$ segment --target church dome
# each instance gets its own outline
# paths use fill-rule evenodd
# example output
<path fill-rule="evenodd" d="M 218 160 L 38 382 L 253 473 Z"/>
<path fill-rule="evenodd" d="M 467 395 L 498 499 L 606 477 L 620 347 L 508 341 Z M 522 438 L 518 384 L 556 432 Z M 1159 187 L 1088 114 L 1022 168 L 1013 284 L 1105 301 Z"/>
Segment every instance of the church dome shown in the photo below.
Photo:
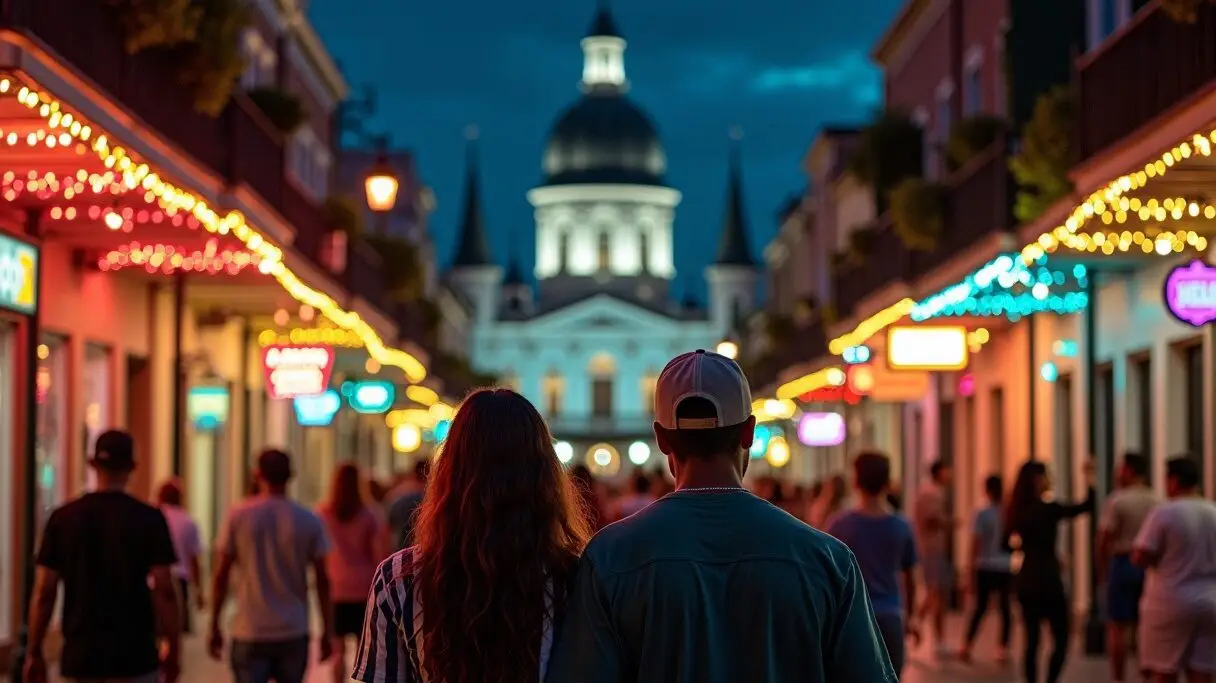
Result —
<path fill-rule="evenodd" d="M 664 185 L 663 177 L 666 170 L 666 157 L 657 132 L 649 117 L 620 92 L 613 90 L 602 92 L 592 90 L 562 113 L 554 125 L 546 147 L 544 161 L 545 185 L 589 184 L 619 184 Z"/>

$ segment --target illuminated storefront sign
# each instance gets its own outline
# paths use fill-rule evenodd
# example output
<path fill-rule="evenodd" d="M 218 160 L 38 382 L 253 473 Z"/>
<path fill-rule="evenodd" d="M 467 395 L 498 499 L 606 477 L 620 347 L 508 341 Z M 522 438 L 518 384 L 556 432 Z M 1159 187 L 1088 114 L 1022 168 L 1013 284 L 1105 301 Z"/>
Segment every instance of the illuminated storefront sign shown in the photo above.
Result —
<path fill-rule="evenodd" d="M 332 423 L 333 419 L 341 406 L 341 399 L 336 391 L 329 389 L 320 394 L 296 396 L 292 399 L 298 423 L 302 426 L 309 427 L 324 427 Z"/>
<path fill-rule="evenodd" d="M 315 346 L 276 345 L 267 347 L 263 351 L 263 360 L 268 396 L 273 399 L 282 399 L 318 395 L 324 392 L 328 386 L 335 359 L 335 353 L 332 347 Z"/>
<path fill-rule="evenodd" d="M 39 253 L 36 247 L 0 234 L 0 308 L 6 309 L 29 315 L 37 310 L 37 282 L 39 262 Z"/>
<path fill-rule="evenodd" d="M 834 446 L 842 444 L 845 440 L 846 434 L 846 428 L 843 416 L 838 413 L 829 412 L 825 413 L 805 413 L 799 421 L 797 433 L 799 441 L 805 446 Z"/>
<path fill-rule="evenodd" d="M 1200 260 L 1196 260 L 1184 266 L 1180 266 L 1171 270 L 1165 281 L 1165 300 L 1167 308 L 1172 315 L 1180 321 L 1195 327 L 1201 327 L 1216 320 L 1216 269 Z"/>
<path fill-rule="evenodd" d="M 226 423 L 230 409 L 229 393 L 227 387 L 208 386 L 191 388 L 187 396 L 187 413 L 189 421 L 200 429 L 214 429 Z"/>
<path fill-rule="evenodd" d="M 387 412 L 395 402 L 395 386 L 391 382 L 383 381 L 361 381 L 343 383 L 342 393 L 347 399 L 352 408 L 357 412 L 365 414 L 381 414 Z"/>
<path fill-rule="evenodd" d="M 888 368 L 895 370 L 952 371 L 966 368 L 969 358 L 969 347 L 966 328 L 959 326 L 892 326 L 888 331 L 886 350 Z"/>

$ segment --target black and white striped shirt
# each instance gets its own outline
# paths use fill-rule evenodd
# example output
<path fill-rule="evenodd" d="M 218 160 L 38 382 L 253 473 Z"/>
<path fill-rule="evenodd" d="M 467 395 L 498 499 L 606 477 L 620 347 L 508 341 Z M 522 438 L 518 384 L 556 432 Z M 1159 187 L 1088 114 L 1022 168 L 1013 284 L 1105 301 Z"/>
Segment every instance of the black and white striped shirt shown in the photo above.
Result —
<path fill-rule="evenodd" d="M 408 548 L 394 554 L 379 565 L 368 598 L 365 614 L 365 620 L 351 678 L 364 683 L 423 683 L 421 626 L 423 614 L 414 583 L 415 548 Z M 553 626 L 551 620 L 546 620 L 541 646 L 540 681 L 544 679 L 553 644 Z"/>

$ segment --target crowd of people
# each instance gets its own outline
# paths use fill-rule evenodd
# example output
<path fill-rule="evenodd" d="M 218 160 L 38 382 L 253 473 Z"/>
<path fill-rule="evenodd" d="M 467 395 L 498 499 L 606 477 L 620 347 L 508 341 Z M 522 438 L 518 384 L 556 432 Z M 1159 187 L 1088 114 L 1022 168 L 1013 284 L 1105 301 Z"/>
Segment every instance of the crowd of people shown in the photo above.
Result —
<path fill-rule="evenodd" d="M 206 606 L 208 652 L 229 662 L 236 683 L 301 683 L 314 650 L 339 683 L 350 676 L 367 683 L 596 683 L 603 681 L 890 683 L 900 680 L 909 644 L 932 643 L 937 654 L 968 662 L 990 603 L 999 606 L 1001 660 L 1010 645 L 1015 601 L 1022 621 L 1024 677 L 1028 683 L 1059 683 L 1068 653 L 1070 609 L 1058 544 L 1061 522 L 1095 511 L 1092 471 L 1088 498 L 1074 505 L 1054 499 L 1049 468 L 1034 459 L 1023 465 L 1008 492 L 997 474 L 984 480 L 986 503 L 971 520 L 965 573 L 956 577 L 952 549 L 960 524 L 953 513 L 951 466 L 938 461 L 904 515 L 888 455 L 872 450 L 855 455 L 851 471 L 804 488 L 767 477 L 745 479 L 754 426 L 747 380 L 733 360 L 700 350 L 674 359 L 661 373 L 655 393 L 655 437 L 670 471 L 634 471 L 621 486 L 595 480 L 587 468 L 561 466 L 548 427 L 530 402 L 506 388 L 475 391 L 458 409 L 440 455 L 389 485 L 379 485 L 350 463 L 338 467 L 325 502 L 313 511 L 289 498 L 293 459 L 280 449 L 261 452 L 249 496 L 229 510 L 207 563 L 197 527 L 183 508 L 181 486 L 170 480 L 159 489 L 155 508 L 125 493 L 135 461 L 131 435 L 111 430 L 98 438 L 90 458 L 98 488 L 59 508 L 46 523 L 39 550 L 23 674 L 29 683 L 47 681 L 44 646 L 61 586 L 63 595 L 61 675 L 73 681 L 175 682 L 180 674 L 180 635 L 191 630 L 191 613 Z M 1190 457 L 1170 460 L 1166 468 L 1167 502 L 1158 502 L 1148 484 L 1148 461 L 1134 454 L 1122 459 L 1118 490 L 1106 500 L 1099 518 L 1098 557 L 1105 578 L 1112 681 L 1124 682 L 1133 639 L 1140 671 L 1154 683 L 1212 683 L 1216 672 L 1216 505 L 1202 498 L 1199 467 Z M 975 596 L 968 627 L 956 651 L 946 645 L 945 614 L 959 585 Z M 1055 643 L 1041 678 L 1040 635 L 1046 624 Z M 352 673 L 346 647 L 355 643 Z"/>

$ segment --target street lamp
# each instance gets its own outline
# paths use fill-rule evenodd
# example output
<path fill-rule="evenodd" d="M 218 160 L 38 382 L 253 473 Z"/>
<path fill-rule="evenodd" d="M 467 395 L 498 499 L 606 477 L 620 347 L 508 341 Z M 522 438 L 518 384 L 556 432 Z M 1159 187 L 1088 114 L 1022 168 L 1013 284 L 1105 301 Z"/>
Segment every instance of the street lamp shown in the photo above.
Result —
<path fill-rule="evenodd" d="M 739 351 L 739 347 L 736 343 L 729 340 L 724 340 L 719 342 L 716 348 L 716 352 L 721 355 L 733 360 L 737 359 Z"/>
<path fill-rule="evenodd" d="M 388 159 L 388 143 L 386 137 L 381 136 L 376 139 L 377 153 L 377 159 L 369 170 L 365 179 L 365 193 L 368 206 L 374 213 L 386 213 L 392 210 L 396 203 L 400 183 L 395 171 Z"/>

